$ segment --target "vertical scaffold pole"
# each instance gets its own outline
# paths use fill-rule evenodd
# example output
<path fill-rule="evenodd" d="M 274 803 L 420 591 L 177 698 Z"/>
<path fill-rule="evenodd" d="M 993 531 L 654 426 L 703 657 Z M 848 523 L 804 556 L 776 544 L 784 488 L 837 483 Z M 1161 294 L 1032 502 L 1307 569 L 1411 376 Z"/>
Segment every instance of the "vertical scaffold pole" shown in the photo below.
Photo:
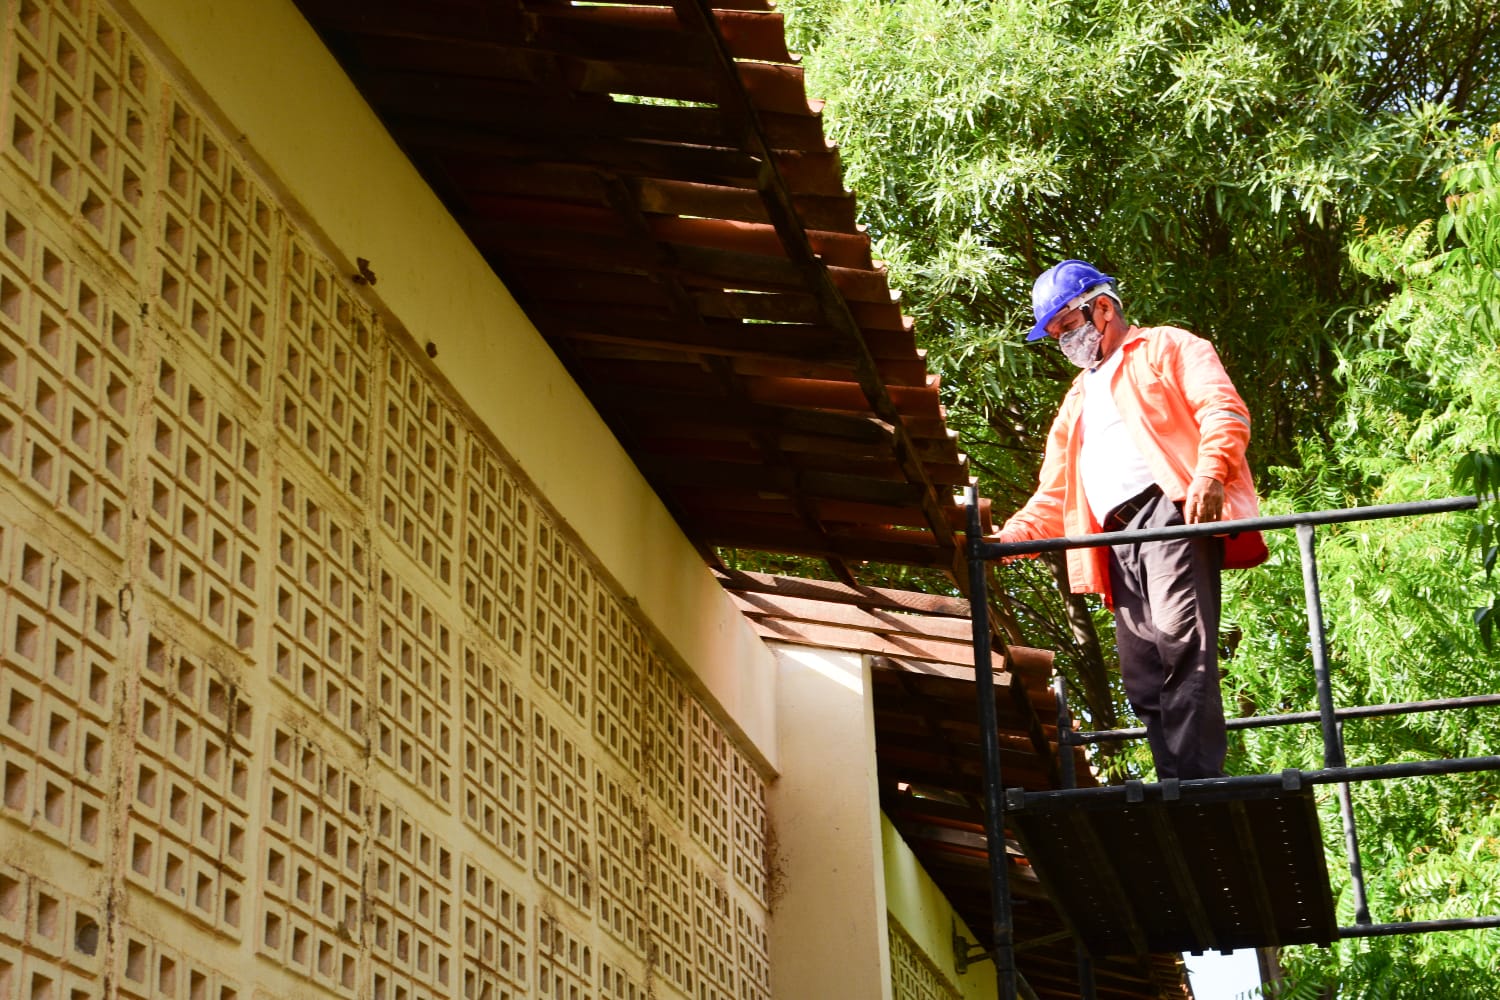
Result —
<path fill-rule="evenodd" d="M 1311 651 L 1316 680 L 1319 709 L 1324 746 L 1324 768 L 1346 767 L 1341 728 L 1336 719 L 1332 693 L 1316 557 L 1314 529 L 1311 524 L 1298 524 L 1296 530 L 1301 558 Z M 1337 786 L 1357 924 L 1369 924 L 1370 920 L 1349 783 L 1341 782 Z"/>
<path fill-rule="evenodd" d="M 999 1000 L 1016 1000 L 1017 992 L 1011 900 L 1009 891 L 1003 815 L 1003 794 L 991 651 L 986 564 L 978 553 L 982 537 L 976 491 L 970 486 L 966 492 L 967 514 L 966 548 L 969 566 L 969 585 L 982 761 L 984 773 L 985 824 L 992 908 L 992 934 Z"/>
<path fill-rule="evenodd" d="M 1072 736 L 1072 718 L 1067 696 L 1065 679 L 1060 675 L 1054 678 L 1053 688 L 1057 709 L 1058 774 L 1060 787 L 1065 790 L 1076 789 L 1076 775 Z M 1075 942 L 1080 1000 L 1098 1000 L 1091 958 L 1080 939 Z"/>

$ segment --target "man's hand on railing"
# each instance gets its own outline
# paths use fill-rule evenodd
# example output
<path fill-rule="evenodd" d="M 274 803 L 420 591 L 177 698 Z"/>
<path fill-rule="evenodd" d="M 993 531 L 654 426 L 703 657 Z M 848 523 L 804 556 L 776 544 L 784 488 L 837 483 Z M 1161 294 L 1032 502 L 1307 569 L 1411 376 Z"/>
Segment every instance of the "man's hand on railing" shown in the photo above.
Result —
<path fill-rule="evenodd" d="M 1219 480 L 1206 476 L 1197 476 L 1190 484 L 1184 506 L 1184 517 L 1187 524 L 1216 522 L 1220 520 L 1223 512 L 1224 494 L 1223 484 Z"/>
<path fill-rule="evenodd" d="M 993 534 L 984 539 L 989 542 L 1004 544 L 1020 542 L 1025 540 L 1021 533 L 1012 529 L 1001 527 Z M 1028 558 L 1034 558 L 1036 554 L 1027 554 L 1023 555 L 1011 555 L 1001 557 L 1000 561 L 1004 564 L 1009 564 L 1019 559 Z"/>

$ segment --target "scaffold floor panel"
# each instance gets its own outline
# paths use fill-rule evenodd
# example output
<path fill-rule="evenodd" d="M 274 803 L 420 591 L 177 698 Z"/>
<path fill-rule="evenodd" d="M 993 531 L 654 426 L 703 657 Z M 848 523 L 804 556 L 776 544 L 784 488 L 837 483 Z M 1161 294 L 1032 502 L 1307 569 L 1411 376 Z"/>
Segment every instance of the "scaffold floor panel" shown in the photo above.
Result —
<path fill-rule="evenodd" d="M 1046 793 L 1024 796 L 1025 806 L 1007 812 L 1006 821 L 1074 933 L 1094 956 L 1213 950 L 1329 942 L 1338 935 L 1313 789 L 1228 789 L 1228 783 L 1214 794 L 1179 798 L 1163 797 L 1161 784 L 1140 785 L 1139 802 L 1081 794 Z"/>

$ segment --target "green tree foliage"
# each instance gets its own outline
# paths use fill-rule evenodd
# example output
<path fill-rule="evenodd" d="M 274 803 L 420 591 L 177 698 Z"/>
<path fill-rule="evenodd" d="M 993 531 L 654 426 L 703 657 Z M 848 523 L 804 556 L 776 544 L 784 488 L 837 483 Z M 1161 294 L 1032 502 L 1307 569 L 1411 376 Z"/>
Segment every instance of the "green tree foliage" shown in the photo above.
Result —
<path fill-rule="evenodd" d="M 1355 267 L 1394 291 L 1362 320 L 1363 346 L 1352 349 L 1338 371 L 1345 390 L 1331 427 L 1334 448 L 1305 454 L 1269 502 L 1281 509 L 1370 501 L 1399 502 L 1459 490 L 1493 495 L 1500 452 L 1500 147 L 1490 140 L 1447 173 L 1448 211 L 1434 222 L 1363 234 L 1349 249 Z M 1494 643 L 1496 506 L 1491 498 L 1475 516 L 1358 523 L 1323 532 L 1318 554 L 1337 703 L 1347 705 L 1421 700 L 1500 691 L 1500 663 Z M 1500 779 L 1492 774 L 1358 786 L 1355 800 L 1373 912 L 1379 922 L 1500 914 Z M 1337 984 L 1340 998 L 1493 997 L 1500 972 L 1500 935 L 1489 931 L 1343 943 L 1331 951 L 1306 950 L 1286 958 L 1296 984 Z M 1229 683 L 1242 701 L 1266 710 L 1309 707 L 1314 697 L 1308 649 L 1297 641 L 1296 584 L 1289 573 L 1240 574 L 1231 580 L 1230 613 L 1246 638 L 1228 664 Z M 1500 718 L 1492 708 L 1347 724 L 1348 759 L 1354 764 L 1495 754 L 1500 747 Z M 1251 772 L 1319 763 L 1318 743 L 1311 734 L 1280 730 L 1251 733 L 1237 746 L 1235 770 Z M 1334 863 L 1342 924 L 1353 921 L 1345 871 Z M 1296 564 L 1290 540 L 1279 539 L 1276 561 Z M 1337 831 L 1338 821 L 1329 801 L 1324 831 Z"/>
<path fill-rule="evenodd" d="M 1083 256 L 1124 279 L 1127 307 L 1154 322 L 1175 322 L 1213 337 L 1240 371 L 1255 376 L 1262 459 L 1283 462 L 1299 440 L 1320 433 L 1315 401 L 1325 400 L 1334 361 L 1330 348 L 1351 305 L 1362 304 L 1370 285 L 1349 271 L 1341 249 L 1350 224 L 1362 215 L 1389 225 L 1431 216 L 1437 170 L 1455 151 L 1455 121 L 1489 122 L 1496 93 L 1473 82 L 1473 66 L 1448 53 L 1472 53 L 1476 64 L 1500 51 L 1496 12 L 1486 4 L 1337 0 L 1315 3 L 1221 3 L 902 0 L 798 0 L 790 5 L 793 35 L 807 53 L 811 92 L 827 98 L 828 128 L 841 144 L 847 176 L 898 287 L 907 289 L 939 368 L 955 376 L 954 399 L 994 424 L 984 436 L 1003 446 L 1035 447 L 1036 425 L 1057 387 L 1037 384 L 1035 397 L 1017 395 L 1024 386 L 1067 376 L 1055 354 L 1017 346 L 1033 276 L 1063 256 Z M 1382 52 L 1419 35 L 1423 48 L 1399 63 Z"/>
<path fill-rule="evenodd" d="M 945 384 L 945 401 L 999 516 L 1020 504 L 1033 488 L 1045 430 L 1071 371 L 1053 349 L 1023 346 L 1033 275 L 1062 257 L 1085 257 L 1121 279 L 1128 314 L 1138 322 L 1180 324 L 1212 338 L 1250 403 L 1257 430 L 1251 456 L 1271 514 L 1496 489 L 1500 476 L 1500 175 L 1488 127 L 1500 118 L 1500 10 L 1485 0 L 1329 0 L 1319 3 L 1015 0 L 782 0 L 795 39 L 871 231 Z M 1345 706 L 1500 691 L 1495 564 L 1500 532 L 1492 504 L 1477 517 L 1447 515 L 1319 530 L 1319 555 L 1336 701 Z M 1493 775 L 1357 785 L 1354 795 L 1375 920 L 1389 921 L 1500 913 L 1500 784 Z M 1295 538 L 1276 532 L 1267 568 L 1226 576 L 1226 701 L 1258 714 L 1315 707 Z M 1500 977 L 1500 932 L 1360 940 L 1288 953 L 1289 997 L 1492 997 Z M 1003 569 L 1007 604 L 1025 641 L 1058 649 L 1079 693 L 1094 691 L 1106 665 L 1108 615 L 1063 599 L 1051 568 L 1039 560 Z M 1350 763 L 1500 753 L 1500 713 L 1482 710 L 1348 723 Z M 1322 764 L 1316 729 L 1256 730 L 1232 741 L 1231 770 L 1246 773 Z M 1324 823 L 1342 923 L 1353 923 L 1336 808 L 1326 800 Z M 1094 719 L 1111 715 L 1108 696 L 1087 698 Z"/>
<path fill-rule="evenodd" d="M 1300 448 L 1330 446 L 1326 414 L 1335 408 L 1337 349 L 1358 325 L 1358 310 L 1380 299 L 1380 282 L 1350 269 L 1342 247 L 1361 218 L 1376 226 L 1410 224 L 1435 213 L 1440 167 L 1451 160 L 1468 130 L 1500 113 L 1495 87 L 1486 73 L 1500 50 L 1500 12 L 1481 0 L 1328 0 L 1319 3 L 1021 0 L 787 0 L 789 31 L 809 70 L 809 92 L 827 99 L 826 128 L 841 146 L 846 175 L 896 287 L 905 289 L 933 366 L 943 376 L 950 417 L 1000 515 L 1018 506 L 1033 489 L 1046 427 L 1071 371 L 1053 349 L 1022 346 L 1032 277 L 1063 256 L 1084 257 L 1121 278 L 1128 313 L 1142 322 L 1181 324 L 1213 339 L 1249 397 L 1257 429 L 1252 457 L 1259 470 L 1297 465 Z M 1061 650 L 1081 693 L 1097 692 L 1105 668 L 1086 607 L 1063 599 L 1047 566 L 1035 562 L 1009 574 L 1014 611 L 1029 642 Z M 1115 707 L 1089 696 L 1090 713 L 1107 721 Z"/>

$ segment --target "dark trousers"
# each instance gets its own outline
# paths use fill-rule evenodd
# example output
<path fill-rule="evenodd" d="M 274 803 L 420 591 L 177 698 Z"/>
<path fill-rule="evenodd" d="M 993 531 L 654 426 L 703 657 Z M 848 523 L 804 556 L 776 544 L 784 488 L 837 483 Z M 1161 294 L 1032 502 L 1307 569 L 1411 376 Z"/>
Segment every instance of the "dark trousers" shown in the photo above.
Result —
<path fill-rule="evenodd" d="M 1115 605 L 1117 646 L 1125 690 L 1135 712 L 1145 725 L 1159 779 L 1221 776 L 1227 748 L 1217 658 L 1217 641 L 1221 609 L 1220 575 L 1223 559 L 1222 539 L 1204 538 L 1120 545 L 1109 548 L 1110 581 Z M 1163 496 L 1150 497 L 1122 526 L 1133 530 L 1184 524 L 1179 506 Z"/>

